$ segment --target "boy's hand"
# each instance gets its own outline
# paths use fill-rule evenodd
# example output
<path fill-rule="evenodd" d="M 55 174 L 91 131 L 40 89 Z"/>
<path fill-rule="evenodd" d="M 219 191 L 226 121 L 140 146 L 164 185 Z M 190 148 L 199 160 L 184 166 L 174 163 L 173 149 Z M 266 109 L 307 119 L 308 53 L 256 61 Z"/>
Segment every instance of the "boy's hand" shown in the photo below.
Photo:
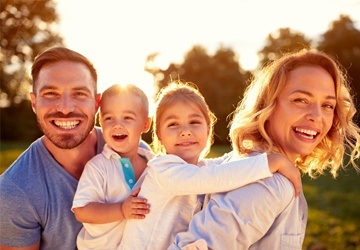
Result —
<path fill-rule="evenodd" d="M 269 168 L 272 173 L 277 172 L 278 172 L 287 178 L 293 183 L 295 190 L 295 194 L 296 198 L 299 195 L 302 188 L 301 175 L 300 170 L 291 163 L 288 158 L 283 155 L 279 154 L 268 154 L 268 160 Z"/>
<path fill-rule="evenodd" d="M 135 190 L 134 190 L 132 194 L 122 203 L 122 212 L 124 216 L 125 219 L 144 219 L 146 214 L 148 214 L 150 205 L 148 204 L 146 199 L 137 197 L 138 193 L 140 192 L 140 188 L 139 188 Z"/>

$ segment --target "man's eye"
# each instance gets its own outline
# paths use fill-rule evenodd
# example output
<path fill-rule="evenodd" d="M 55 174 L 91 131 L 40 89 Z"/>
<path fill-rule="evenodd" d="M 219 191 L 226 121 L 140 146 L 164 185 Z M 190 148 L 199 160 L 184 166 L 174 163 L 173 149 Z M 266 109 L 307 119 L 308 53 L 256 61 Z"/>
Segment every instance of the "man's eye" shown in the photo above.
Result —
<path fill-rule="evenodd" d="M 43 93 L 43 96 L 48 96 L 49 97 L 57 95 L 57 93 L 53 92 L 47 92 Z"/>

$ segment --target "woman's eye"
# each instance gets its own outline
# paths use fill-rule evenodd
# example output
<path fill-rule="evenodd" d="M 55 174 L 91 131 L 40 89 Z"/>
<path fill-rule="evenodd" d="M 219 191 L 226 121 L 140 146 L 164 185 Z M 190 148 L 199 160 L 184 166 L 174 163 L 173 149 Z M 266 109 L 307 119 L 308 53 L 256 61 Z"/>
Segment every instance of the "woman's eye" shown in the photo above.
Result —
<path fill-rule="evenodd" d="M 307 103 L 307 100 L 303 98 L 296 98 L 295 100 L 294 98 L 294 102 L 299 103 Z"/>
<path fill-rule="evenodd" d="M 334 105 L 330 104 L 324 104 L 324 106 L 325 108 L 333 110 L 334 109 Z"/>

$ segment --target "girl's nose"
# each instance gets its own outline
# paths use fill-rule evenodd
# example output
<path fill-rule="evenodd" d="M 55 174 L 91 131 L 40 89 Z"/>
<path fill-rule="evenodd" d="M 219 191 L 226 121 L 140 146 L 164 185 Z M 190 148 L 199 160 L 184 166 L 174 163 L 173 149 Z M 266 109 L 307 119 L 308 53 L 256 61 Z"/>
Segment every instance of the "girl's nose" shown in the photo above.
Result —
<path fill-rule="evenodd" d="M 182 126 L 181 135 L 182 136 L 187 136 L 191 135 L 191 132 L 188 126 Z"/>

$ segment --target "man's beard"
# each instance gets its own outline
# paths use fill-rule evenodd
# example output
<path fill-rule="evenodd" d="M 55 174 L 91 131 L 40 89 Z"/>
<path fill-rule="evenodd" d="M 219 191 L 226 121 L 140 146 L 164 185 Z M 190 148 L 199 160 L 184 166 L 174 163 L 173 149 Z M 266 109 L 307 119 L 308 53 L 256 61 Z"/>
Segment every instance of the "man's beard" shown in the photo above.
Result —
<path fill-rule="evenodd" d="M 89 120 L 86 119 L 84 120 L 89 122 L 89 123 L 85 130 L 79 133 L 65 133 L 57 134 L 59 133 L 50 132 L 50 131 L 44 123 L 38 118 L 37 117 L 37 122 L 38 126 L 43 133 L 53 144 L 59 148 L 64 149 L 72 149 L 78 146 L 83 142 L 84 142 L 94 127 L 95 123 L 95 116 L 94 118 Z M 62 114 L 56 113 L 58 114 L 52 115 L 46 115 L 45 118 L 51 117 L 52 118 L 62 118 L 69 117 L 67 118 L 85 117 L 84 115 L 79 115 L 69 114 L 65 116 Z"/>

